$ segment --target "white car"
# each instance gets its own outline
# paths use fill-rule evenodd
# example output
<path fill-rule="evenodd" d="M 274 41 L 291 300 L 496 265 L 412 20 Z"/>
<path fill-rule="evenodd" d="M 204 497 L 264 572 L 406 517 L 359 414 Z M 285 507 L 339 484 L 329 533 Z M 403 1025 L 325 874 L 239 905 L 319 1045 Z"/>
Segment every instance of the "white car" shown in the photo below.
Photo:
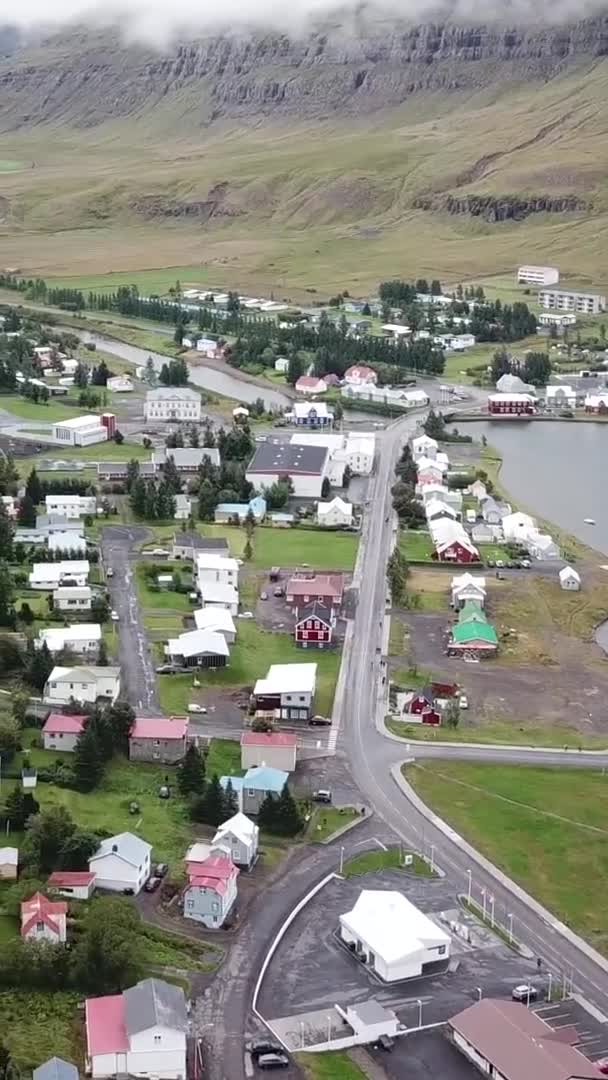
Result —
<path fill-rule="evenodd" d="M 459 705 L 460 709 L 466 710 L 469 706 L 468 699 L 466 695 L 460 695 L 459 701 Z"/>
<path fill-rule="evenodd" d="M 154 548 L 145 552 L 145 554 L 155 556 L 164 556 L 168 557 L 170 555 L 170 551 L 162 548 Z"/>
<path fill-rule="evenodd" d="M 195 703 L 188 704 L 188 713 L 206 714 L 207 712 L 206 707 L 200 705 Z"/>
<path fill-rule="evenodd" d="M 238 617 L 244 619 L 250 619 L 254 617 L 253 613 L 249 611 L 239 613 Z"/>
<path fill-rule="evenodd" d="M 119 615 L 116 610 L 112 610 L 110 615 L 111 621 L 115 622 L 119 621 Z"/>
<path fill-rule="evenodd" d="M 113 577 L 114 573 L 113 569 L 110 566 L 106 571 L 106 577 L 109 578 Z"/>

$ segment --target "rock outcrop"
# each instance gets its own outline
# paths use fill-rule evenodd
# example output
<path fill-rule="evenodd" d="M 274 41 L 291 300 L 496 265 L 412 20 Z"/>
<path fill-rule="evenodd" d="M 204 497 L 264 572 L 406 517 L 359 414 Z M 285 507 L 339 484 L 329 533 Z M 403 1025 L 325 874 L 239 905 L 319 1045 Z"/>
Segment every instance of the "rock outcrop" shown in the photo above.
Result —
<path fill-rule="evenodd" d="M 476 217 L 480 217 L 489 222 L 512 220 L 520 221 L 531 215 L 541 213 L 568 213 L 591 210 L 591 204 L 573 195 L 535 195 L 531 196 L 505 195 L 488 195 L 471 193 L 462 195 L 446 194 L 427 197 L 419 196 L 413 202 L 414 207 L 418 209 L 437 211 L 444 211 L 450 214 L 460 214 Z"/>

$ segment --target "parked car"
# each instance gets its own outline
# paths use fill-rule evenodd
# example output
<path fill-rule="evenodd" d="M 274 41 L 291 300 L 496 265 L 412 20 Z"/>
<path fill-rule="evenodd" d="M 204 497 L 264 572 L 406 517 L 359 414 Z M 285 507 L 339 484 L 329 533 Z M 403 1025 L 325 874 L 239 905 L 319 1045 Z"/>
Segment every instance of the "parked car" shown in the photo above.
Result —
<path fill-rule="evenodd" d="M 605 1075 L 608 1074 L 608 1058 L 601 1058 L 596 1061 L 595 1064 L 601 1074 Z"/>
<path fill-rule="evenodd" d="M 379 1037 L 374 1045 L 376 1049 L 378 1049 L 387 1052 L 391 1052 L 395 1046 L 395 1042 L 393 1038 L 385 1034 L 379 1036 Z"/>
<path fill-rule="evenodd" d="M 256 1060 L 258 1068 L 266 1070 L 266 1069 L 285 1068 L 289 1067 L 289 1059 L 285 1053 L 281 1051 L 275 1051 L 275 1052 L 259 1055 Z"/>
<path fill-rule="evenodd" d="M 114 573 L 113 569 L 110 566 L 106 571 L 106 577 L 109 578 L 113 577 Z"/>
<path fill-rule="evenodd" d="M 504 568 L 505 565 L 504 560 L 496 560 L 495 565 L 498 568 Z"/>
<path fill-rule="evenodd" d="M 279 588 L 274 589 L 273 594 L 274 596 L 279 598 L 284 596 L 285 594 L 285 590 L 281 587 L 277 587 Z"/>
<path fill-rule="evenodd" d="M 170 555 L 170 551 L 160 547 L 143 552 L 144 554 L 154 556 L 163 557 L 167 557 Z"/>
<path fill-rule="evenodd" d="M 309 721 L 309 725 L 314 726 L 327 726 L 331 725 L 331 719 L 318 715 L 314 715 Z"/>
<path fill-rule="evenodd" d="M 164 664 L 156 667 L 156 674 L 172 674 L 176 672 L 176 669 L 172 665 L 168 664 Z"/>
<path fill-rule="evenodd" d="M 538 997 L 538 989 L 529 984 L 520 984 L 512 989 L 512 1000 L 522 1002 L 535 1001 Z"/>
<path fill-rule="evenodd" d="M 332 792 L 328 789 L 319 789 L 313 793 L 312 797 L 313 801 L 321 803 L 330 804 L 332 801 Z"/>
<path fill-rule="evenodd" d="M 268 600 L 268 594 L 266 591 L 262 591 L 260 595 L 260 600 L 264 601 Z"/>
<path fill-rule="evenodd" d="M 144 883 L 144 891 L 149 892 L 153 892 L 160 886 L 162 878 L 158 876 L 152 876 Z"/>
<path fill-rule="evenodd" d="M 207 710 L 204 706 L 194 703 L 188 704 L 187 711 L 190 713 L 203 714 L 207 714 Z"/>
<path fill-rule="evenodd" d="M 469 708 L 468 700 L 467 696 L 463 694 L 459 698 L 459 705 L 460 709 L 464 709 L 465 710 Z"/>
<path fill-rule="evenodd" d="M 155 866 L 155 875 L 161 879 L 165 877 L 168 871 L 168 864 L 164 863 L 160 863 Z"/>
<path fill-rule="evenodd" d="M 253 613 L 249 611 L 247 611 L 239 614 L 237 617 L 244 619 L 250 619 L 254 617 Z"/>
<path fill-rule="evenodd" d="M 523 559 L 521 563 L 522 568 L 525 569 L 529 569 L 531 566 L 531 561 L 527 559 Z"/>
<path fill-rule="evenodd" d="M 283 1052 L 281 1045 L 269 1038 L 262 1037 L 252 1040 L 246 1044 L 246 1050 L 253 1058 L 261 1054 L 274 1053 L 276 1052 L 281 1053 Z"/>
<path fill-rule="evenodd" d="M 119 621 L 119 616 L 116 610 L 113 609 L 111 612 L 110 617 L 113 622 L 115 622 Z"/>

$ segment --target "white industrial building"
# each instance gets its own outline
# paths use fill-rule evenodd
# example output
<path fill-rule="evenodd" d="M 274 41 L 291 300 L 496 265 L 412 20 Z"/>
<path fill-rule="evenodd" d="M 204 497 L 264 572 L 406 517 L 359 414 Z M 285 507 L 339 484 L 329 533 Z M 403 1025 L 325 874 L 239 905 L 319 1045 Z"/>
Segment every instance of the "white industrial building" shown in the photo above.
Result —
<path fill-rule="evenodd" d="M 246 479 L 259 490 L 263 490 L 289 478 L 293 485 L 293 495 L 298 498 L 320 498 L 324 479 L 329 476 L 329 468 L 330 454 L 328 448 L 303 442 L 287 443 L 270 440 L 258 446 L 246 472 Z"/>
<path fill-rule="evenodd" d="M 154 421 L 199 422 L 201 418 L 201 394 L 188 388 L 178 387 L 161 387 L 147 392 L 144 407 L 144 417 L 146 421 Z"/>
<path fill-rule="evenodd" d="M 347 465 L 353 475 L 369 475 L 373 469 L 375 450 L 375 435 L 371 433 L 325 433 L 321 431 L 293 434 L 290 443 L 306 446 L 325 447 L 329 452 L 329 470 L 327 475 L 332 485 L 341 486 L 344 472 Z"/>
<path fill-rule="evenodd" d="M 554 285 L 559 282 L 559 271 L 556 267 L 529 265 L 525 265 L 518 268 L 517 280 L 519 284 L 528 284 L 540 287 Z"/>
<path fill-rule="evenodd" d="M 570 312 L 594 315 L 606 310 L 606 297 L 598 294 L 573 291 L 567 291 L 544 289 L 538 293 L 538 304 L 545 309 Z"/>
<path fill-rule="evenodd" d="M 576 324 L 576 315 L 571 313 L 543 312 L 537 316 L 537 321 L 540 326 L 547 327 L 555 326 L 558 329 L 563 329 L 569 327 L 574 327 Z"/>
<path fill-rule="evenodd" d="M 78 519 L 82 516 L 87 515 L 94 515 L 96 512 L 96 500 L 95 496 L 91 496 L 67 495 L 47 495 L 45 499 L 46 511 L 47 514 L 58 514 L 70 519 Z"/>
<path fill-rule="evenodd" d="M 101 421 L 100 415 L 86 415 L 54 423 L 52 429 L 53 438 L 57 442 L 73 446 L 85 446 L 108 440 L 108 429 Z"/>
<path fill-rule="evenodd" d="M 362 890 L 352 910 L 340 916 L 340 937 L 352 950 L 354 954 L 384 981 L 391 982 L 417 977 L 436 969 L 435 964 L 449 961 L 451 941 L 450 935 L 419 910 L 400 893 L 394 891 Z"/>

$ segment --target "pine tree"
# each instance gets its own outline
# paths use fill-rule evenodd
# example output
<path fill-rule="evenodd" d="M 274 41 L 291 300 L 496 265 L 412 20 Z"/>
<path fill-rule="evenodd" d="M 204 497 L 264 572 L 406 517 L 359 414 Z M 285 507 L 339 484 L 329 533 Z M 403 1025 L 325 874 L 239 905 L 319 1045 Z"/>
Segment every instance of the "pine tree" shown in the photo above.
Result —
<path fill-rule="evenodd" d="M 204 521 L 213 521 L 214 517 L 215 509 L 218 504 L 218 496 L 214 486 L 208 479 L 201 482 L 198 494 L 198 519 Z"/>
<path fill-rule="evenodd" d="M 156 374 L 154 366 L 154 362 L 151 356 L 148 356 L 145 367 L 144 374 L 144 380 L 149 386 L 154 387 L 156 384 Z"/>
<path fill-rule="evenodd" d="M 179 494 L 182 490 L 182 482 L 174 459 L 172 455 L 168 455 L 163 466 L 163 481 L 169 491 L 173 494 Z"/>
<path fill-rule="evenodd" d="M 191 425 L 189 432 L 189 442 L 191 448 L 199 448 L 200 444 L 200 436 L 198 427 L 195 425 Z"/>
<path fill-rule="evenodd" d="M 179 791 L 183 797 L 195 795 L 200 796 L 204 794 L 205 786 L 205 771 L 204 760 L 196 745 L 192 743 L 188 748 L 184 758 L 177 771 L 177 780 Z"/>
<path fill-rule="evenodd" d="M 18 518 L 20 525 L 30 528 L 35 526 L 36 522 L 36 507 L 32 499 L 27 494 L 26 493 L 20 502 L 18 514 Z"/>
<path fill-rule="evenodd" d="M 113 734 L 113 741 L 115 749 L 126 754 L 128 751 L 128 741 L 132 726 L 135 719 L 135 714 L 134 710 L 129 703 L 119 698 L 115 703 L 106 709 L 106 717 L 111 727 Z"/>
<path fill-rule="evenodd" d="M 111 760 L 114 750 L 114 732 L 106 710 L 101 710 L 96 708 L 87 721 L 87 730 L 93 732 L 98 745 L 101 757 L 105 760 Z"/>
<path fill-rule="evenodd" d="M 145 516 L 146 506 L 146 485 L 144 479 L 138 476 L 133 482 L 131 489 L 129 498 L 131 509 L 136 516 L 141 517 Z"/>
<path fill-rule="evenodd" d="M 237 795 L 233 787 L 231 780 L 229 778 L 224 794 L 224 821 L 238 813 L 239 807 Z"/>
<path fill-rule="evenodd" d="M 107 666 L 109 661 L 108 658 L 108 652 L 106 642 L 102 639 L 99 644 L 98 657 L 97 662 L 98 666 Z"/>
<path fill-rule="evenodd" d="M 32 467 L 27 480 L 25 490 L 25 494 L 29 496 L 29 497 L 36 506 L 42 501 L 43 495 L 43 488 L 37 473 L 35 467 Z"/>
<path fill-rule="evenodd" d="M 0 551 L 4 560 L 11 561 L 13 557 L 13 550 L 14 528 L 5 508 L 4 504 L 0 501 Z"/>
<path fill-rule="evenodd" d="M 89 792 L 98 786 L 104 772 L 103 755 L 94 727 L 90 727 L 88 723 L 78 738 L 76 744 L 73 763 L 73 769 L 76 786 L 81 792 Z"/>
<path fill-rule="evenodd" d="M 277 803 L 278 801 L 272 792 L 268 792 L 261 804 L 258 813 L 257 821 L 260 828 L 272 832 L 276 831 L 277 813 Z"/>
<path fill-rule="evenodd" d="M 45 641 L 40 648 L 34 648 L 33 643 L 28 641 L 27 653 L 26 676 L 28 683 L 36 689 L 42 691 L 55 665 L 51 654 Z"/>
<path fill-rule="evenodd" d="M 303 821 L 296 802 L 286 782 L 276 803 L 275 810 L 275 820 L 274 831 L 281 835 L 290 836 L 296 835 L 303 828 Z"/>
<path fill-rule="evenodd" d="M 217 828 L 226 819 L 225 808 L 225 795 L 220 783 L 218 775 L 214 773 L 202 796 L 195 804 L 192 812 L 194 819 Z"/>
<path fill-rule="evenodd" d="M 4 562 L 0 562 L 0 627 L 14 627 L 15 623 L 14 596 L 14 589 L 12 577 L 8 565 Z"/>

